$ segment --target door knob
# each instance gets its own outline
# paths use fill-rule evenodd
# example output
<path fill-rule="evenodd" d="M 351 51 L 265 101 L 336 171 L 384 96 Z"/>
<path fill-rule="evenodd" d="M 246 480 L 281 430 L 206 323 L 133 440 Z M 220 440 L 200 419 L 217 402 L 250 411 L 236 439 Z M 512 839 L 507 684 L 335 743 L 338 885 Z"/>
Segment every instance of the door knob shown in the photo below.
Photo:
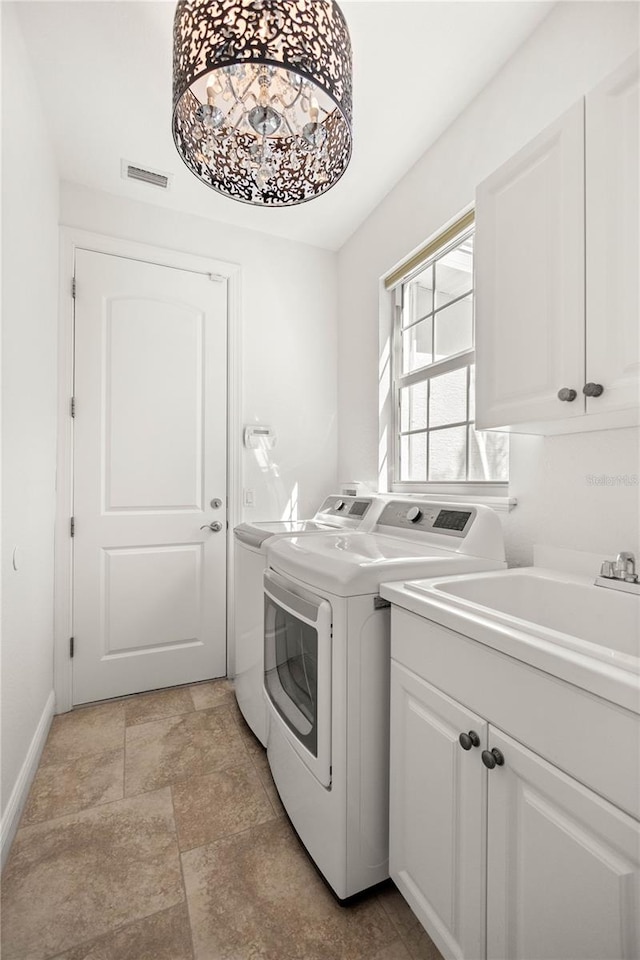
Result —
<path fill-rule="evenodd" d="M 597 397 L 601 396 L 604 391 L 604 387 L 600 384 L 589 382 L 583 388 L 583 394 L 588 397 Z"/>
<path fill-rule="evenodd" d="M 572 402 L 577 398 L 577 393 L 574 389 L 568 388 L 562 388 L 557 395 L 559 400 L 566 402 Z"/>
<path fill-rule="evenodd" d="M 482 762 L 489 770 L 493 769 L 497 766 L 503 766 L 505 761 L 502 753 L 498 748 L 494 748 L 490 751 L 486 750 L 482 752 Z"/>
<path fill-rule="evenodd" d="M 480 739 L 478 735 L 475 731 L 472 730 L 467 733 L 461 733 L 459 737 L 459 742 L 463 749 L 468 751 L 473 747 L 478 747 L 480 744 Z"/>
<path fill-rule="evenodd" d="M 223 527 L 222 523 L 218 521 L 214 521 L 209 524 L 205 525 L 200 528 L 202 530 L 209 530 L 215 533 L 217 533 L 221 531 Z"/>

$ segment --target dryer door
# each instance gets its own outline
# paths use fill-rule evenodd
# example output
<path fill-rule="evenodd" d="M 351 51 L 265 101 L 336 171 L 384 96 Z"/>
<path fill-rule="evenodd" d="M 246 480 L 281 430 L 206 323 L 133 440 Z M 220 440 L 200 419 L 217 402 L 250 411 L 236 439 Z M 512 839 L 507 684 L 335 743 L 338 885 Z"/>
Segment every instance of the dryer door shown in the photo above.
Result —
<path fill-rule="evenodd" d="M 300 589 L 283 578 L 270 571 L 265 574 L 265 613 L 264 682 L 273 721 L 279 723 L 301 759 L 324 786 L 330 786 L 331 778 L 330 736 L 331 732 L 331 607 L 328 601 Z"/>

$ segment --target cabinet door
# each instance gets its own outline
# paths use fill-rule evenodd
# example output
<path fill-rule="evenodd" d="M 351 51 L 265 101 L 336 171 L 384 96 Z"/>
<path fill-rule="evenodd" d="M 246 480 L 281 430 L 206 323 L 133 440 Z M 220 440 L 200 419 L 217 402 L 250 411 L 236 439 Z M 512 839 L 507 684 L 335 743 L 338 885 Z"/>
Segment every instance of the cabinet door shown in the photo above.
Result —
<path fill-rule="evenodd" d="M 586 98 L 587 250 L 587 381 L 604 385 L 604 392 L 600 397 L 586 400 L 588 413 L 638 407 L 640 383 L 640 311 L 638 273 L 640 258 L 639 235 L 640 181 L 639 124 L 640 105 L 639 96 L 640 59 L 636 53 Z"/>
<path fill-rule="evenodd" d="M 482 720 L 404 668 L 392 662 L 391 711 L 390 874 L 422 924 L 446 958 L 482 958 L 485 952 L 485 876 L 484 867 L 486 799 L 486 771 L 481 762 L 481 751 L 486 745 L 486 723 Z M 458 741 L 460 733 L 474 730 L 480 737 L 481 747 L 464 751 Z"/>
<path fill-rule="evenodd" d="M 505 766 L 493 768 L 488 777 L 487 956 L 493 960 L 622 960 L 636 960 L 640 954 L 638 906 L 640 890 L 640 824 L 504 734 L 489 727 L 489 746 L 503 751 Z"/>
<path fill-rule="evenodd" d="M 582 392 L 584 370 L 584 105 L 581 101 L 478 186 L 476 202 L 475 276 L 476 290 L 477 422 L 479 429 L 580 416 L 586 410 Z M 563 387 L 577 391 L 574 402 L 562 402 L 557 395 Z"/>

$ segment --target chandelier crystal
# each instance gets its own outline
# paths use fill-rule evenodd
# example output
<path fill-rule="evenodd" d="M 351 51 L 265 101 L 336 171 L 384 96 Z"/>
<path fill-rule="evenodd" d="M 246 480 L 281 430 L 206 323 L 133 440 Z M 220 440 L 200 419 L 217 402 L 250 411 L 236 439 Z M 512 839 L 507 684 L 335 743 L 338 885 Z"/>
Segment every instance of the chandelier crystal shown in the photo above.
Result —
<path fill-rule="evenodd" d="M 178 152 L 191 171 L 209 187 L 235 200 L 266 207 L 280 207 L 301 204 L 326 192 L 341 178 L 349 163 L 352 147 L 352 59 L 350 37 L 342 11 L 334 0 L 179 0 L 174 18 L 173 135 Z"/>

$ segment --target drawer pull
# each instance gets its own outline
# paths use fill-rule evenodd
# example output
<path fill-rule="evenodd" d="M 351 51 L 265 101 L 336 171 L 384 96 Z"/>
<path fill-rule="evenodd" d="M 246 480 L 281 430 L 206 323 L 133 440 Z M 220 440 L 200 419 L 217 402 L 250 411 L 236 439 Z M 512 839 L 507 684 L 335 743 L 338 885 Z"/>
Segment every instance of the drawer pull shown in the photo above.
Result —
<path fill-rule="evenodd" d="M 574 389 L 570 388 L 562 388 L 558 393 L 558 399 L 565 402 L 572 402 L 577 398 L 577 393 Z"/>
<path fill-rule="evenodd" d="M 467 751 L 474 747 L 478 747 L 480 744 L 480 739 L 478 735 L 475 731 L 472 730 L 467 733 L 461 733 L 459 737 L 459 742 L 462 748 Z"/>
<path fill-rule="evenodd" d="M 503 753 L 498 748 L 494 748 L 490 751 L 486 750 L 482 752 L 482 761 L 487 768 L 491 770 L 498 766 L 503 766 L 505 762 Z"/>
<path fill-rule="evenodd" d="M 583 388 L 583 394 L 588 397 L 596 398 L 601 396 L 604 391 L 604 387 L 600 384 L 591 382 L 586 384 Z"/>

